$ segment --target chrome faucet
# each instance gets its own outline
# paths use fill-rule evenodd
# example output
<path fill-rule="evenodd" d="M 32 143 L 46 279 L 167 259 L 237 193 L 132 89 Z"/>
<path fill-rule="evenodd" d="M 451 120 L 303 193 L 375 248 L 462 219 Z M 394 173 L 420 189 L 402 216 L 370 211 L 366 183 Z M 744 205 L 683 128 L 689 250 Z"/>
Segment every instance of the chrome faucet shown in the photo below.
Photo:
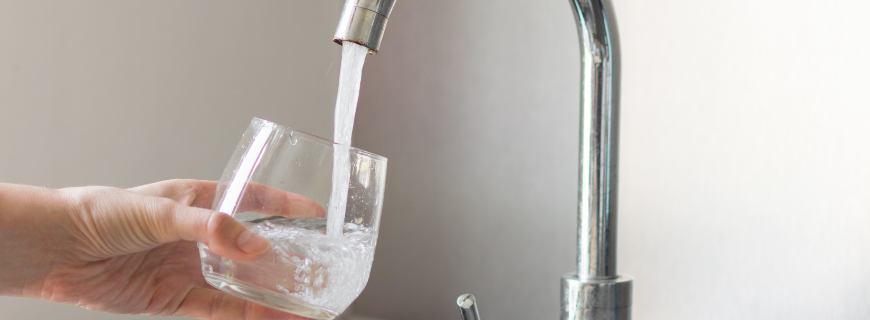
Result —
<path fill-rule="evenodd" d="M 627 275 L 618 275 L 616 271 L 619 111 L 620 59 L 617 27 L 611 0 L 570 0 L 578 30 L 581 49 L 580 123 L 577 266 L 576 271 L 563 276 L 561 282 L 561 320 L 631 320 L 632 278 Z M 338 43 L 349 41 L 368 47 L 370 55 L 377 52 L 395 0 L 346 0 L 334 39 Z M 476 301 L 470 294 L 464 294 L 457 301 L 463 320 L 479 320 Z"/>
<path fill-rule="evenodd" d="M 619 112 L 620 58 L 618 33 L 611 0 L 570 0 L 577 25 L 581 49 L 580 154 L 578 208 L 577 272 L 564 275 L 561 282 L 561 320 L 599 320 L 603 319 L 626 320 L 631 319 L 632 289 L 632 278 L 627 275 L 617 275 L 616 270 Z"/>
<path fill-rule="evenodd" d="M 395 3 L 395 0 L 346 0 L 345 4 L 342 11 L 334 37 L 334 41 L 340 45 L 345 41 L 356 43 L 369 48 L 369 54 L 375 54 L 378 52 L 385 28 L 390 14 Z"/>

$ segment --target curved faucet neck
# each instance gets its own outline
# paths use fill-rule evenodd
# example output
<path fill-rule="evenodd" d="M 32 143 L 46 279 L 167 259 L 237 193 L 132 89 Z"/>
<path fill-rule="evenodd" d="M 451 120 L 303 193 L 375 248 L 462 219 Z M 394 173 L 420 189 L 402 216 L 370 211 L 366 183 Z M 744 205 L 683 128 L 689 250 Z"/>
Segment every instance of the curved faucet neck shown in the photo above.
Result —
<path fill-rule="evenodd" d="M 601 319 L 630 320 L 632 300 L 632 277 L 617 274 L 616 262 L 618 183 L 620 55 L 618 34 L 611 0 L 570 0 L 577 24 L 581 50 L 580 142 L 579 153 L 577 272 L 562 276 L 561 320 L 596 320 Z"/>

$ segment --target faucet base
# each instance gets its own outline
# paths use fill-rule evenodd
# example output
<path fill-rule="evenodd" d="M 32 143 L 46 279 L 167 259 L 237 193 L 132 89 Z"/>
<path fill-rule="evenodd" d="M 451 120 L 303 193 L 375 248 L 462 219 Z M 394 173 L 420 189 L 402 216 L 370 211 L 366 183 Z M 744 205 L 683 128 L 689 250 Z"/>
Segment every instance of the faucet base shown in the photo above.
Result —
<path fill-rule="evenodd" d="M 576 274 L 571 273 L 563 275 L 561 283 L 562 288 L 561 305 L 561 320 L 631 320 L 632 293 L 632 277 L 627 275 L 619 275 L 616 279 L 604 280 L 582 279 Z"/>

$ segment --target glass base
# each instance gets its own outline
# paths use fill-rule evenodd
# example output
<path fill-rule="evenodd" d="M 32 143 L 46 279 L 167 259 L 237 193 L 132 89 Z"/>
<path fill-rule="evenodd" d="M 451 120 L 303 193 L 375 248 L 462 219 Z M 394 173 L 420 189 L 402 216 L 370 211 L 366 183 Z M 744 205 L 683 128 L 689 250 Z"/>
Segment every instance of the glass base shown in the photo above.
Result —
<path fill-rule="evenodd" d="M 212 273 L 205 271 L 203 275 L 209 284 L 222 291 L 243 299 L 268 307 L 292 314 L 315 319 L 324 319 L 331 320 L 339 315 L 335 312 L 294 300 L 286 295 L 280 294 L 254 286 L 244 282 L 232 279 L 220 274 Z"/>

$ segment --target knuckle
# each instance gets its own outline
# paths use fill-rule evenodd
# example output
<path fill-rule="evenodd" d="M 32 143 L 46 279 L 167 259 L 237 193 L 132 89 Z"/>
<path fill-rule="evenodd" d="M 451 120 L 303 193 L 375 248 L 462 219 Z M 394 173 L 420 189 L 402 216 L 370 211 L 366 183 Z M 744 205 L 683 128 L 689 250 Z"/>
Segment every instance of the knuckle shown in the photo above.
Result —
<path fill-rule="evenodd" d="M 167 184 L 174 187 L 174 189 L 180 190 L 195 189 L 196 187 L 194 180 L 188 179 L 174 179 L 170 180 L 166 180 Z"/>
<path fill-rule="evenodd" d="M 86 209 L 92 206 L 104 195 L 112 188 L 104 187 L 74 187 L 70 188 L 61 189 L 61 193 L 69 204 L 78 209 Z"/>
<path fill-rule="evenodd" d="M 178 223 L 180 213 L 178 205 L 169 199 L 157 198 L 152 202 L 153 210 L 148 210 L 157 213 L 150 216 L 150 221 L 144 223 L 153 227 L 149 228 L 154 230 L 153 235 L 156 241 L 163 243 L 176 240 L 178 236 L 176 232 L 174 232 Z"/>
<path fill-rule="evenodd" d="M 210 235 L 215 235 L 219 234 L 226 224 L 229 217 L 228 215 L 217 213 L 211 213 L 207 219 L 208 231 Z"/>

